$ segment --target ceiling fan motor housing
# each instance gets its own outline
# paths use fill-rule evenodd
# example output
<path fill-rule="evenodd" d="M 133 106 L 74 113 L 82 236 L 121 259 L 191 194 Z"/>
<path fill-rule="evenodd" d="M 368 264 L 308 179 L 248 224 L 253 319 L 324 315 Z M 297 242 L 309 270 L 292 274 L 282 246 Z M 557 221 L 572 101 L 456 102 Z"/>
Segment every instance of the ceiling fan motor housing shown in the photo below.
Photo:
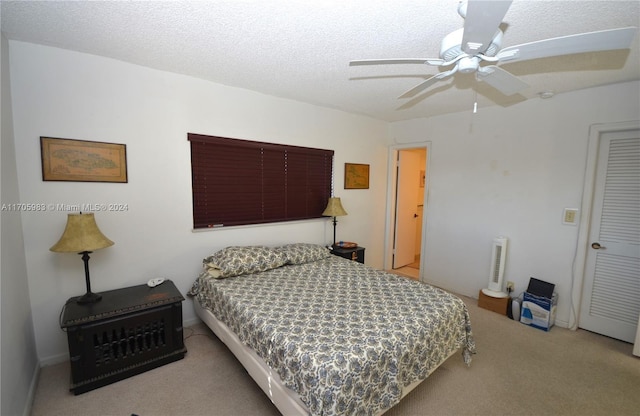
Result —
<path fill-rule="evenodd" d="M 462 49 L 462 42 L 464 31 L 464 27 L 451 33 L 444 37 L 441 46 L 440 56 L 443 60 L 450 61 L 465 53 Z M 502 42 L 503 32 L 498 29 L 491 43 L 485 51 L 478 51 L 486 56 L 495 56 L 500 49 Z"/>
<path fill-rule="evenodd" d="M 463 73 L 472 73 L 478 70 L 479 63 L 480 59 L 477 57 L 463 57 L 458 63 L 458 72 Z"/>

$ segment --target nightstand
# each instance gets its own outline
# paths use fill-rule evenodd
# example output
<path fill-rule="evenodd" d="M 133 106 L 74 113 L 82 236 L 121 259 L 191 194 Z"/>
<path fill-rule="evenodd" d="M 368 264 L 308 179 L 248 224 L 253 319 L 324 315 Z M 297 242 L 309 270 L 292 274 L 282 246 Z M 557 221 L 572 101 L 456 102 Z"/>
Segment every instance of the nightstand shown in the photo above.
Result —
<path fill-rule="evenodd" d="M 78 297 L 70 298 L 66 303 L 61 320 L 61 328 L 67 332 L 71 370 L 71 391 L 75 394 L 83 393 L 183 358 L 186 352 L 183 339 L 182 304 L 184 298 L 171 281 L 167 279 L 164 283 L 152 288 L 146 285 L 142 285 L 102 292 L 102 301 L 88 304 L 77 304 Z"/>
<path fill-rule="evenodd" d="M 362 263 L 364 263 L 365 247 L 344 248 L 336 247 L 331 250 L 332 254 Z"/>

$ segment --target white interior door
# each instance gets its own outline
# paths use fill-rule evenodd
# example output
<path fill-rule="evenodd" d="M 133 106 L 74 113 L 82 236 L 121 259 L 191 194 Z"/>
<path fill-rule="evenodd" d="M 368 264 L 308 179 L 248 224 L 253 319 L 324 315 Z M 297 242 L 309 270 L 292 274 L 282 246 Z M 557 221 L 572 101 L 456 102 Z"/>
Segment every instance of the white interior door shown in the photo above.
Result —
<path fill-rule="evenodd" d="M 403 267 L 415 261 L 416 223 L 418 221 L 417 206 L 417 192 L 420 182 L 421 159 L 418 154 L 410 151 L 399 151 L 398 156 L 397 191 L 396 204 L 396 220 L 394 246 L 393 269 Z"/>
<path fill-rule="evenodd" d="M 590 222 L 589 243 L 590 247 L 586 257 L 585 276 L 579 326 L 588 330 L 633 343 L 638 329 L 640 309 L 640 130 L 633 130 L 605 133 L 601 136 L 598 154 L 594 195 Z"/>

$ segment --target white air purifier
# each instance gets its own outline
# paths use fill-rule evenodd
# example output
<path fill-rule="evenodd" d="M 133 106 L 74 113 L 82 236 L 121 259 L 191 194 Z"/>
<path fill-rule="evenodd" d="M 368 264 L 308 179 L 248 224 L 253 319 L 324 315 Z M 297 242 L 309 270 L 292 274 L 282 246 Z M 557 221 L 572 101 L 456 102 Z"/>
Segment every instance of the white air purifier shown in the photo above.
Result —
<path fill-rule="evenodd" d="M 506 259 L 507 242 L 507 238 L 502 236 L 494 238 L 493 243 L 491 262 L 491 265 L 488 288 L 481 290 L 485 295 L 496 298 L 503 298 L 509 295 L 503 291 L 504 275 L 504 271 Z"/>

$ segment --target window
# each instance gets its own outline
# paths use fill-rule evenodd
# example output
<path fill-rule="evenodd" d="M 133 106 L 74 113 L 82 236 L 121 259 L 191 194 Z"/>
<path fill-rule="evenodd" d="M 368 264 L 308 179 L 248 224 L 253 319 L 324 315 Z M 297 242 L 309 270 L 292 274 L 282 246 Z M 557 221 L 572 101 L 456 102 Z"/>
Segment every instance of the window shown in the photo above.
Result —
<path fill-rule="evenodd" d="M 193 209 L 194 228 L 206 228 L 320 218 L 331 194 L 333 151 L 327 150 L 201 135 L 188 133 L 191 149 Z"/>

